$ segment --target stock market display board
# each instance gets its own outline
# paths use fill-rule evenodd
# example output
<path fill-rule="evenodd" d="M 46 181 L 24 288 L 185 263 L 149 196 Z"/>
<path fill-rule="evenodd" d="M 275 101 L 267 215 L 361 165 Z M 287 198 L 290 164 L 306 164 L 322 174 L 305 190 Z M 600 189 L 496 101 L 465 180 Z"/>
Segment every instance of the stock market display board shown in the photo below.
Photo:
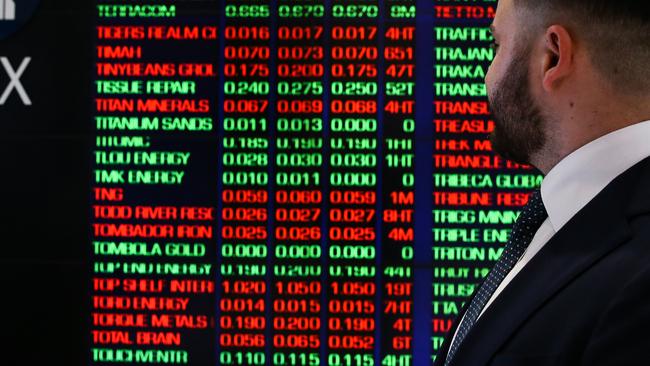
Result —
<path fill-rule="evenodd" d="M 89 359 L 92 366 L 110 364 L 402 366 L 431 364 L 455 316 L 502 251 L 509 229 L 532 189 L 539 186 L 542 177 L 529 167 L 508 162 L 493 154 L 487 135 L 493 128 L 483 79 L 494 54 L 488 28 L 496 9 L 496 1 L 379 0 L 297 0 L 139 1 L 94 0 L 92 94 L 86 98 L 94 114 L 87 120 L 94 130 L 89 205 L 91 258 Z"/>

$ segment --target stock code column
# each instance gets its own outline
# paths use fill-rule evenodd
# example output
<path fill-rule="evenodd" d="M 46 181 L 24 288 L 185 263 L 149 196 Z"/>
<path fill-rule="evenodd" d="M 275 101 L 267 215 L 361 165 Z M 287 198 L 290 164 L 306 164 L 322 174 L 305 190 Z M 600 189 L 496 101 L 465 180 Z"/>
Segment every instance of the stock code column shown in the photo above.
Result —
<path fill-rule="evenodd" d="M 217 294 L 218 304 L 218 362 L 222 365 L 268 365 L 267 351 L 270 344 L 267 336 L 269 308 L 269 294 L 268 277 L 271 269 L 267 262 L 271 253 L 269 227 L 270 199 L 272 195 L 270 173 L 271 160 L 270 119 L 271 72 L 270 23 L 270 1 L 253 1 L 226 0 L 219 3 L 219 8 L 224 10 L 223 118 L 220 128 L 223 135 L 219 152 L 223 159 L 220 169 L 220 234 L 218 240 L 220 244 L 219 290 Z"/>
<path fill-rule="evenodd" d="M 321 232 L 324 221 L 323 193 L 326 181 L 323 147 L 324 77 L 325 46 L 324 21 L 325 6 L 323 0 L 279 0 L 277 11 L 277 46 L 275 54 L 277 58 L 277 118 L 273 123 L 277 131 L 275 142 L 275 218 L 273 252 L 273 310 L 272 365 L 321 365 L 322 330 L 326 325 L 324 321 L 323 290 L 323 236 Z"/>
<path fill-rule="evenodd" d="M 521 208 L 527 202 L 529 189 L 539 186 L 542 177 L 533 173 L 531 168 L 505 161 L 491 152 L 491 144 L 485 137 L 494 127 L 488 108 L 484 76 L 495 52 L 488 46 L 493 39 L 487 28 L 495 15 L 496 1 L 475 2 L 475 5 L 450 5 L 445 1 L 436 1 L 435 9 L 434 86 L 434 192 L 433 233 L 434 237 L 433 322 L 433 349 L 435 355 L 445 335 L 462 306 L 500 256 L 513 224 Z"/>
<path fill-rule="evenodd" d="M 96 6 L 94 123 L 96 134 L 94 152 L 92 194 L 92 265 L 91 364 L 205 364 L 214 361 L 214 270 L 215 244 L 212 239 L 215 213 L 213 202 L 216 192 L 215 158 L 211 146 L 216 104 L 215 52 L 204 52 L 217 46 L 216 19 L 208 15 L 198 16 L 181 1 L 140 2 L 131 1 L 126 5 L 98 1 Z"/>

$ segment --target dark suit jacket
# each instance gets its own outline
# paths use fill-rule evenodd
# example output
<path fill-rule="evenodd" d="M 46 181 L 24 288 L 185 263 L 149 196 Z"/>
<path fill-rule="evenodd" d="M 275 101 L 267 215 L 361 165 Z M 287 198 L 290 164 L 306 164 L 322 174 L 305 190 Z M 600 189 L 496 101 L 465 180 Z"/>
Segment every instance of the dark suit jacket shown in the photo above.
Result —
<path fill-rule="evenodd" d="M 597 366 L 650 365 L 650 158 L 646 158 L 616 178 L 565 225 L 551 239 L 508 285 L 479 319 L 461 345 L 451 365 L 455 366 L 510 365 L 532 366 L 543 365 L 574 365 Z M 467 301 L 439 351 L 435 366 L 443 366 L 451 338 L 469 302 Z"/>

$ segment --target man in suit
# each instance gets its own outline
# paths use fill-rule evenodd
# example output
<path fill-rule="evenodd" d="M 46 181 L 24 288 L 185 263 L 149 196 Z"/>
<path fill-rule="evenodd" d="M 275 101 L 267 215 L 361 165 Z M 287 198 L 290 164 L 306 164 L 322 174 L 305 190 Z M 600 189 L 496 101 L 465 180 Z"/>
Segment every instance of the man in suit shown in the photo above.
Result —
<path fill-rule="evenodd" d="M 495 130 L 490 136 L 494 150 L 505 158 L 532 165 L 545 175 L 541 189 L 533 195 L 515 224 L 502 256 L 479 289 L 467 302 L 438 353 L 436 366 L 523 365 L 582 365 L 597 366 L 650 365 L 650 0 L 500 0 L 492 26 L 497 52 L 486 76 L 486 84 L 495 122 Z"/>

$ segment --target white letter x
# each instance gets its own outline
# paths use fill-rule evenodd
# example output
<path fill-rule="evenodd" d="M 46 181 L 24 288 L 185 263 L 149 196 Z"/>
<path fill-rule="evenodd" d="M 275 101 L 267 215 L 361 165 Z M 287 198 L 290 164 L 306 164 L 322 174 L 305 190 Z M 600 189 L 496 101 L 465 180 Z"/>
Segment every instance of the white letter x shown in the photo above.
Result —
<path fill-rule="evenodd" d="M 10 79 L 10 82 L 0 97 L 0 105 L 4 104 L 8 98 L 12 90 L 16 88 L 16 91 L 19 95 L 22 101 L 26 105 L 32 105 L 31 101 L 20 81 L 21 76 L 27 67 L 31 60 L 31 57 L 24 58 L 17 71 L 14 70 L 12 66 L 9 62 L 8 58 L 4 57 L 0 57 L 0 62 L 2 64 Z"/>

